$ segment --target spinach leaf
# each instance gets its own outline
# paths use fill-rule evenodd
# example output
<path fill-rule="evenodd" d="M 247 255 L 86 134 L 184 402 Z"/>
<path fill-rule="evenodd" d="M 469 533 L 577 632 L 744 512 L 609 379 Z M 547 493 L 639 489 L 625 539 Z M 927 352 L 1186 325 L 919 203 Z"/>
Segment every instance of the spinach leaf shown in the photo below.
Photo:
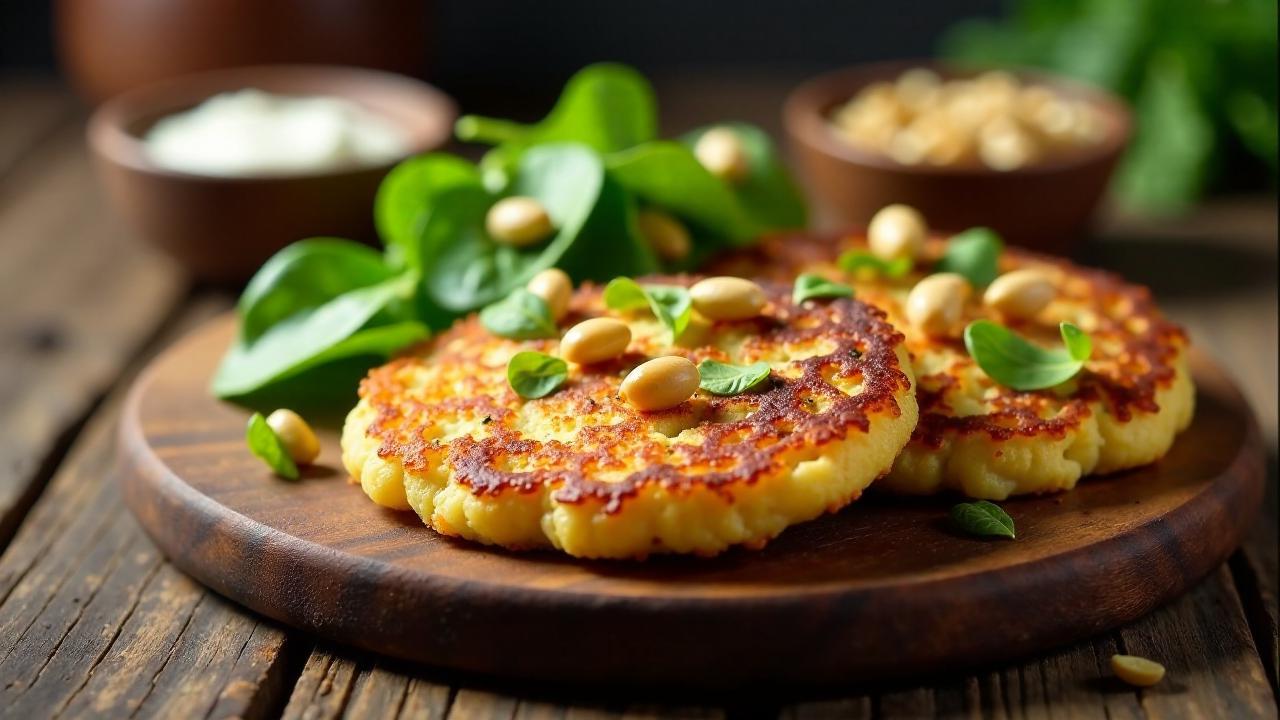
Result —
<path fill-rule="evenodd" d="M 894 279 L 905 276 L 912 268 L 915 262 L 909 257 L 901 257 L 886 261 L 866 250 L 850 250 L 841 254 L 837 260 L 837 266 L 846 273 L 855 277 L 865 271 L 880 275 L 887 278 Z"/>
<path fill-rule="evenodd" d="M 652 285 L 641 286 L 632 279 L 625 277 L 618 277 L 610 281 L 604 290 L 603 298 L 607 308 L 622 311 L 629 311 L 648 306 L 652 313 L 672 334 L 672 342 L 679 338 L 687 327 L 692 316 L 692 301 L 687 289 L 678 286 Z"/>
<path fill-rule="evenodd" d="M 677 216 L 689 225 L 695 240 L 703 240 L 702 244 L 739 247 L 751 243 L 763 230 L 745 210 L 729 185 L 706 170 L 687 146 L 672 141 L 654 141 L 609 155 L 607 159 L 608 170 L 621 186 L 647 202 Z"/>
<path fill-rule="evenodd" d="M 777 154 L 767 133 L 752 125 L 741 123 L 725 123 L 698 129 L 682 137 L 681 141 L 691 150 L 703 134 L 715 127 L 726 127 L 735 132 L 742 142 L 750 165 L 750 174 L 740 183 L 728 185 L 746 214 L 760 227 L 770 229 L 786 229 L 801 228 L 806 225 L 807 213 L 803 198 Z"/>
<path fill-rule="evenodd" d="M 998 261 L 1003 248 L 1003 242 L 998 234 L 989 228 L 979 227 L 966 230 L 950 238 L 943 257 L 934 268 L 935 272 L 953 272 L 964 276 L 973 287 L 981 287 L 989 284 L 999 275 Z"/>
<path fill-rule="evenodd" d="M 407 273 L 373 285 L 349 291 L 317 306 L 303 309 L 276 323 L 252 341 L 239 338 L 223 359 L 213 380 L 213 392 L 220 398 L 233 398 L 247 395 L 274 383 L 326 363 L 355 356 L 387 357 L 394 352 L 426 336 L 429 331 L 420 323 L 408 318 L 408 304 L 418 285 L 417 274 Z M 400 313 L 406 316 L 401 318 L 379 317 Z"/>
<path fill-rule="evenodd" d="M 376 250 L 347 240 L 324 238 L 314 238 L 296 242 L 279 251 L 264 264 L 249 282 L 238 302 L 237 309 L 240 319 L 240 338 L 246 342 L 252 342 L 273 326 L 296 313 L 317 307 L 344 293 L 388 280 L 393 276 Z"/>
<path fill-rule="evenodd" d="M 971 503 L 962 503 L 953 507 L 950 512 L 951 521 L 960 530 L 971 535 L 1015 539 L 1015 528 L 1013 519 L 999 506 L 988 501 L 981 500 Z"/>
<path fill-rule="evenodd" d="M 854 295 L 853 289 L 846 285 L 834 282 L 815 274 L 806 273 L 798 276 L 795 282 L 793 292 L 793 302 L 798 305 L 810 299 L 850 297 Z"/>
<path fill-rule="evenodd" d="M 434 302 L 450 313 L 464 313 L 501 299 L 541 270 L 558 266 L 577 279 L 601 279 L 623 273 L 646 273 L 656 269 L 656 258 L 634 231 L 633 208 L 626 194 L 606 177 L 600 156 L 583 145 L 557 144 L 533 147 L 523 156 L 510 192 L 539 200 L 547 209 L 558 232 L 547 244 L 531 248 L 517 248 L 492 242 L 484 228 L 485 215 L 495 199 L 480 187 L 456 187 L 441 194 L 427 215 L 419 239 L 424 288 Z"/>
<path fill-rule="evenodd" d="M 740 366 L 713 360 L 703 360 L 698 366 L 700 377 L 700 388 L 712 394 L 724 396 L 735 395 L 749 391 L 761 385 L 770 377 L 771 368 L 767 362 L 761 361 L 745 366 Z"/>
<path fill-rule="evenodd" d="M 1065 349 L 1048 349 L 1027 341 L 1007 328 L 987 320 L 979 320 L 968 325 L 963 335 L 968 352 L 987 375 L 1003 385 L 1021 391 L 1042 389 L 1055 386 L 1070 379 L 1080 372 L 1092 353 L 1092 343 L 1088 335 L 1070 323 L 1061 323 L 1060 330 Z"/>
<path fill-rule="evenodd" d="M 558 330 L 547 304 L 542 298 L 524 288 L 517 288 L 504 299 L 486 307 L 479 312 L 480 323 L 490 332 L 501 337 L 513 339 L 533 339 L 558 337 Z"/>
<path fill-rule="evenodd" d="M 432 153 L 407 160 L 396 166 L 380 184 L 374 203 L 374 217 L 377 230 L 386 248 L 388 258 L 393 266 L 421 268 L 421 260 L 418 256 L 419 236 L 427 213 L 434 207 L 438 197 L 442 192 L 459 187 L 480 188 L 481 184 L 480 172 L 473 164 L 459 157 L 442 153 Z"/>
<path fill-rule="evenodd" d="M 499 146 L 481 163 L 486 172 L 501 174 L 513 172 L 524 152 L 535 145 L 565 142 L 581 143 L 601 153 L 615 152 L 653 139 L 657 136 L 657 114 L 653 91 L 647 80 L 629 66 L 602 62 L 582 69 L 569 80 L 555 106 L 541 122 L 530 125 L 472 115 L 461 117 L 454 128 L 460 140 Z"/>
<path fill-rule="evenodd" d="M 508 383 L 520 397 L 527 399 L 537 399 L 550 394 L 563 385 L 568 376 L 568 367 L 565 360 L 534 351 L 522 351 L 514 355 L 509 361 L 507 371 Z"/>
<path fill-rule="evenodd" d="M 253 413 L 246 426 L 246 442 L 252 454 L 264 461 L 276 475 L 288 479 L 297 479 L 300 471 L 280 439 L 269 425 L 261 413 Z"/>

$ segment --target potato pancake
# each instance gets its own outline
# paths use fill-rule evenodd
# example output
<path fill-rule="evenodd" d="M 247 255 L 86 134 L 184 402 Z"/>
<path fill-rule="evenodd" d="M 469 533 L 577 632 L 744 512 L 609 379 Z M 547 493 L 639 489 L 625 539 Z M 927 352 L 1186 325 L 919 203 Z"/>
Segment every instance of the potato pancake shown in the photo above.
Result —
<path fill-rule="evenodd" d="M 443 534 L 514 549 L 555 548 L 574 556 L 622 558 L 661 553 L 716 554 L 736 544 L 758 549 L 788 526 L 846 506 L 889 468 L 916 426 L 917 408 L 903 338 L 878 309 L 848 298 L 793 303 L 791 284 L 764 283 L 765 304 L 757 318 L 713 322 L 697 316 L 675 345 L 668 330 L 648 311 L 621 313 L 605 309 L 600 287 L 584 286 L 575 293 L 559 333 L 587 318 L 613 316 L 627 323 L 632 337 L 623 356 L 591 365 L 569 365 L 568 381 L 558 391 L 537 400 L 522 400 L 507 383 L 507 361 L 520 350 L 557 353 L 558 339 L 515 341 L 491 335 L 473 315 L 421 347 L 371 372 L 361 385 L 360 400 L 347 419 L 342 438 L 344 465 L 373 501 L 389 508 L 414 510 L 425 523 Z M 648 359 L 669 355 L 739 364 L 767 362 L 772 372 L 761 388 L 727 397 L 701 391 L 672 409 L 640 413 L 620 397 L 619 388 L 627 372 Z M 696 277 L 640 278 L 641 283 L 689 286 Z"/>
<path fill-rule="evenodd" d="M 1030 340 L 1049 347 L 1060 345 L 1059 322 L 1073 323 L 1093 337 L 1093 354 L 1080 374 L 1064 384 L 1045 390 L 1017 391 L 996 383 L 976 365 L 959 336 L 937 338 L 913 328 L 906 318 L 906 299 L 913 286 L 930 272 L 947 247 L 945 241 L 934 238 L 924 245 L 913 272 L 899 279 L 870 276 L 848 277 L 835 262 L 844 251 L 868 249 L 864 236 L 826 237 L 792 235 L 770 237 L 756 248 L 713 262 L 713 271 L 785 281 L 801 273 L 816 273 L 853 285 L 858 298 L 885 310 L 891 322 L 905 333 L 918 388 L 920 420 L 910 442 L 878 487 L 906 494 L 930 494 L 948 490 L 990 500 L 1071 489 L 1083 475 L 1113 472 L 1154 462 L 1169 450 L 1176 434 L 1190 424 L 1194 409 L 1194 389 L 1186 358 L 1188 340 L 1184 331 L 1163 317 L 1146 289 L 1126 283 L 1116 275 L 1018 249 L 1004 249 L 999 260 L 1000 273 L 1032 267 L 1052 278 L 1057 293 L 1032 319 L 1011 320 L 984 306 L 979 291 L 963 304 L 963 323 L 982 318 L 997 320 Z"/>

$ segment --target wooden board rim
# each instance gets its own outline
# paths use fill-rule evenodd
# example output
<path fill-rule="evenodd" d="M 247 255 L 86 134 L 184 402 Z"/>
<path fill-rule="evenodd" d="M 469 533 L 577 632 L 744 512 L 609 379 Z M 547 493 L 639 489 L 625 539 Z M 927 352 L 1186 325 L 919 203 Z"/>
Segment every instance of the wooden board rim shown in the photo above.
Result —
<path fill-rule="evenodd" d="M 1000 569 L 999 578 L 963 573 L 922 578 L 909 586 L 891 582 L 798 589 L 779 585 L 770 592 L 713 597 L 604 595 L 542 587 L 512 587 L 502 582 L 413 573 L 383 560 L 352 554 L 264 525 L 212 499 L 172 472 L 148 444 L 140 417 L 142 400 L 167 362 L 200 334 L 227 334 L 232 320 L 224 317 L 165 352 L 149 367 L 129 394 L 120 428 L 120 476 L 127 503 L 147 531 L 177 565 L 222 594 L 268 616 L 338 641 L 412 660 L 464 670 L 535 679 L 726 687 L 749 680 L 826 685 L 945 669 L 959 661 L 985 663 L 1009 660 L 1088 636 L 1133 619 L 1177 595 L 1222 562 L 1240 540 L 1262 493 L 1261 439 L 1251 413 L 1244 418 L 1245 431 L 1220 479 L 1208 484 L 1174 513 L 1150 520 L 1102 542 Z M 1125 586 L 1133 591 L 1119 604 L 1089 607 L 1068 619 L 1032 612 L 1015 624 L 996 623 L 982 638 L 953 633 L 945 639 L 946 650 L 905 648 L 885 640 L 894 633 L 873 628 L 872 641 L 859 644 L 846 627 L 836 635 L 854 641 L 843 652 L 829 647 L 780 662 L 736 659 L 705 673 L 708 663 L 742 654 L 732 641 L 708 650 L 707 643 L 749 622 L 765 647 L 794 648 L 799 640 L 824 642 L 816 632 L 887 600 L 895 612 L 923 617 L 939 612 L 927 598 L 946 598 L 947 607 L 1006 607 L 1010 597 L 1082 602 L 1102 576 L 1082 577 L 1075 571 L 1099 557 L 1119 556 L 1119 564 L 1100 574 L 1146 574 L 1164 554 L 1171 554 L 1159 582 Z M 428 638 L 410 622 L 416 609 L 459 611 L 463 619 L 446 628 L 450 638 Z M 1221 372 L 1202 359 L 1196 362 L 1201 381 L 1236 409 L 1249 413 L 1243 399 Z M 483 630 L 497 621 L 521 627 L 521 637 L 553 643 L 556 652 L 539 651 Z M 646 669 L 620 674 L 618 664 L 599 663 L 599 654 L 618 647 L 633 647 L 632 658 Z M 326 573 L 335 596 L 294 591 Z M 653 640 L 661 634 L 679 645 L 678 657 L 654 664 L 665 644 Z M 568 639 L 547 629 L 567 626 L 590 631 Z M 1211 543 L 1182 548 L 1184 538 L 1197 536 Z M 511 652 L 475 652 L 477 642 Z M 835 618 L 826 623 L 805 621 L 815 613 Z M 934 617 L 931 631 L 947 633 L 946 625 Z M 264 567 L 280 574 L 262 583 Z"/>

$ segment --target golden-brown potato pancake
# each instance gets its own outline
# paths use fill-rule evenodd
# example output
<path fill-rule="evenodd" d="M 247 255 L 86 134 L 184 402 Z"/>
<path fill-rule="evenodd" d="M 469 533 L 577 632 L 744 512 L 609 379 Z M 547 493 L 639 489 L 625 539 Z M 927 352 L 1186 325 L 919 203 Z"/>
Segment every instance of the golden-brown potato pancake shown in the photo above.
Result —
<path fill-rule="evenodd" d="M 557 353 L 557 340 L 514 341 L 492 336 L 471 316 L 421 348 L 372 371 L 361 386 L 359 403 L 348 417 L 342 439 L 345 466 L 374 502 L 396 509 L 413 509 L 424 522 L 443 534 L 520 549 L 551 547 L 582 557 L 638 557 L 664 552 L 715 554 L 737 543 L 757 549 L 790 525 L 845 506 L 888 469 L 916 425 L 917 410 L 902 337 L 878 310 L 851 299 L 792 304 L 790 285 L 764 283 L 767 301 L 760 318 L 714 322 L 697 318 L 674 347 L 665 328 L 647 311 L 621 315 L 604 308 L 598 286 L 578 290 L 560 332 L 589 317 L 615 315 L 629 324 L 633 337 L 623 357 L 591 366 L 570 366 L 569 380 L 561 390 L 538 400 L 523 400 L 507 385 L 506 362 L 518 350 Z M 664 354 L 744 364 L 767 360 L 773 374 L 763 389 L 730 397 L 700 392 L 674 409 L 648 413 L 636 411 L 618 396 L 621 381 L 638 363 Z M 647 283 L 691 285 L 692 277 L 641 279 Z"/>
<path fill-rule="evenodd" d="M 905 333 L 917 382 L 920 421 L 911 441 L 878 487 L 906 494 L 930 494 L 949 489 L 977 498 L 994 499 L 1071 489 L 1084 474 L 1112 472 L 1153 462 L 1167 453 L 1177 433 L 1189 425 L 1194 409 L 1194 390 L 1186 359 L 1187 335 L 1163 317 L 1145 288 L 1127 284 L 1115 275 L 1017 249 L 1005 249 L 1000 260 L 1000 272 L 1039 267 L 1056 279 L 1057 298 L 1031 321 L 1001 319 L 983 306 L 979 291 L 965 304 L 965 322 L 981 318 L 995 319 L 1032 340 L 1048 346 L 1060 345 L 1058 323 L 1071 321 L 1093 337 L 1093 356 L 1079 376 L 1055 389 L 1023 392 L 1004 387 L 987 377 L 968 354 L 960 336 L 940 340 L 913 329 L 905 319 L 904 304 L 909 290 L 944 253 L 945 241 L 930 240 L 914 272 L 900 280 L 846 276 L 834 263 L 848 249 L 867 249 L 863 236 L 825 237 L 794 235 L 771 237 L 756 248 L 715 262 L 713 271 L 785 281 L 802 272 L 814 272 L 854 285 L 857 297 L 885 310 L 891 322 Z"/>

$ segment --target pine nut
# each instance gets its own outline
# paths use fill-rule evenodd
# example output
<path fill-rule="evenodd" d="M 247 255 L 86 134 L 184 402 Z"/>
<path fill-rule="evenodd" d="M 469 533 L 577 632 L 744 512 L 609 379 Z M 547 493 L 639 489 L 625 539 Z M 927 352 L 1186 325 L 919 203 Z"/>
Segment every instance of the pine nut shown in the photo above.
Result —
<path fill-rule="evenodd" d="M 694 395 L 700 384 L 700 376 L 696 366 L 686 358 L 675 356 L 668 356 L 653 359 L 641 364 L 631 371 L 622 382 L 620 390 L 622 397 L 638 410 L 645 411 L 665 410 L 679 405 Z"/>
<path fill-rule="evenodd" d="M 566 360 L 580 364 L 592 364 L 616 358 L 624 353 L 631 339 L 631 331 L 627 324 L 614 318 L 600 317 L 583 321 L 569 329 L 561 340 L 560 355 Z"/>
<path fill-rule="evenodd" d="M 758 316 L 766 301 L 762 288 L 754 282 L 741 278 L 725 276 L 704 279 L 694 284 L 689 291 L 695 309 L 701 314 L 711 320 L 739 320 Z"/>

